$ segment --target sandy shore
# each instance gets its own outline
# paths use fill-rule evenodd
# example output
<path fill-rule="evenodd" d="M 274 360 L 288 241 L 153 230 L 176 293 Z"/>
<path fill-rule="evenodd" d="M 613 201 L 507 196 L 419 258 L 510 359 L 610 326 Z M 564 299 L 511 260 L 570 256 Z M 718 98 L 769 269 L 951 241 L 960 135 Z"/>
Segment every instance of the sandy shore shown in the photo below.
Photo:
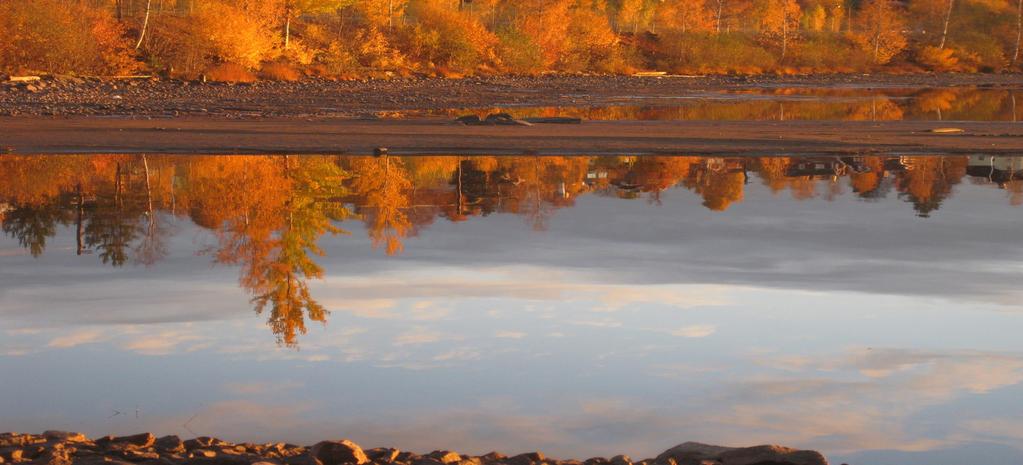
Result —
<path fill-rule="evenodd" d="M 108 153 L 112 152 L 206 154 L 253 153 L 370 154 L 378 147 L 386 147 L 391 154 L 674 154 L 738 155 L 899 153 L 912 154 L 1013 154 L 1023 152 L 1023 125 L 1005 122 L 976 122 L 946 123 L 909 121 L 883 122 L 796 121 L 788 122 L 710 121 L 586 121 L 581 124 L 539 124 L 532 126 L 464 126 L 442 118 L 378 120 L 284 118 L 244 120 L 203 117 L 164 119 L 74 118 L 7 118 L 0 118 L 0 152 L 16 154 Z M 950 127 L 962 129 L 962 133 L 940 134 L 933 130 Z"/>

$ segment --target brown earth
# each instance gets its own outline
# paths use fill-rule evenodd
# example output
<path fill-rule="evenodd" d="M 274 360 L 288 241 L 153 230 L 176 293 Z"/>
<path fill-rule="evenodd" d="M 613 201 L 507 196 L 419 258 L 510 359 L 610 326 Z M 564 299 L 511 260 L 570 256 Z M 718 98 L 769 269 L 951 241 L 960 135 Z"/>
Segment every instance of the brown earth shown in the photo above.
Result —
<path fill-rule="evenodd" d="M 1006 122 L 975 122 L 954 124 L 962 133 L 943 134 L 932 132 L 951 124 L 913 121 L 885 122 L 797 121 L 788 122 L 698 121 L 586 121 L 581 124 L 538 124 L 531 126 L 463 126 L 448 119 L 428 118 L 366 121 L 339 119 L 266 118 L 251 120 L 233 120 L 221 118 L 131 119 L 78 118 L 6 118 L 0 118 L 0 152 L 22 154 L 75 153 L 186 153 L 193 154 L 254 153 L 369 154 L 382 147 L 392 154 L 679 154 L 699 155 L 854 154 L 881 153 L 932 154 L 1011 154 L 1023 152 L 1023 125 Z"/>

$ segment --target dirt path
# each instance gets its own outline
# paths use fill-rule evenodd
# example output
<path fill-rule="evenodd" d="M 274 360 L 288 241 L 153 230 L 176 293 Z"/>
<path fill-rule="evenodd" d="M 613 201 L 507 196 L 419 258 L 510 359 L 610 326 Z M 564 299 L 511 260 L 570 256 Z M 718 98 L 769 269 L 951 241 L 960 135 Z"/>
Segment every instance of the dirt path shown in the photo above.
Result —
<path fill-rule="evenodd" d="M 464 126 L 445 119 L 434 118 L 368 121 L 335 119 L 279 119 L 233 120 L 209 118 L 143 119 L 85 118 L 21 118 L 0 118 L 0 151 L 17 154 L 146 152 L 157 153 L 323 153 L 372 154 L 377 147 L 386 147 L 391 154 L 464 153 L 487 154 L 712 154 L 731 155 L 895 153 L 969 153 L 1008 154 L 1023 153 L 1023 124 L 991 122 L 959 123 L 907 122 L 835 122 L 589 121 L 574 125 L 540 124 L 533 126 Z M 950 124 L 964 132 L 942 135 L 931 131 Z"/>

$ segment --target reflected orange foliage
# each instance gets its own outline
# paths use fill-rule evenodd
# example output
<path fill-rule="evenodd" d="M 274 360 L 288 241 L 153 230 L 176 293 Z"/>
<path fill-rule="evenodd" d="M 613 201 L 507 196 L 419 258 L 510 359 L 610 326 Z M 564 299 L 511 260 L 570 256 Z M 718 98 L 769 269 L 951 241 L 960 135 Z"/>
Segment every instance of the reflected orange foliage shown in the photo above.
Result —
<path fill-rule="evenodd" d="M 437 220 L 464 221 L 493 214 L 518 214 L 535 230 L 545 230 L 559 209 L 572 207 L 579 196 L 589 195 L 663 202 L 666 191 L 692 191 L 710 211 L 721 212 L 742 201 L 753 176 L 773 192 L 787 191 L 796 199 L 837 197 L 847 184 L 855 195 L 868 199 L 883 197 L 893 189 L 921 216 L 932 216 L 965 178 L 1005 190 L 1011 206 L 1023 203 L 1023 164 L 1016 158 L 983 156 L 710 158 L 690 156 L 609 157 L 516 156 L 344 157 L 310 156 L 169 156 L 119 155 L 77 156 L 8 156 L 0 157 L 0 215 L 3 231 L 38 257 L 60 227 L 74 230 L 80 255 L 95 253 L 100 261 L 117 267 L 130 263 L 153 265 L 166 255 L 165 239 L 175 232 L 174 221 L 186 220 L 212 233 L 212 242 L 203 252 L 216 263 L 239 267 L 241 287 L 251 294 L 254 308 L 263 315 L 281 344 L 293 347 L 307 330 L 306 321 L 326 322 L 329 310 L 315 300 L 311 284 L 325 275 L 315 258 L 326 253 L 318 244 L 323 236 L 345 233 L 339 225 L 354 218 L 362 222 L 374 247 L 382 247 L 388 256 L 402 253 L 405 241 Z"/>

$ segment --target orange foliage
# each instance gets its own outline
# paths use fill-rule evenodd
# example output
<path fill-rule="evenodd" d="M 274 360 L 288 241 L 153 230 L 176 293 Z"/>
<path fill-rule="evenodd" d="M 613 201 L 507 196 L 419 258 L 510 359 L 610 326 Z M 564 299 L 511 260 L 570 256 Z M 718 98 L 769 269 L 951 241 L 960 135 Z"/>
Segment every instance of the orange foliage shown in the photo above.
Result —
<path fill-rule="evenodd" d="M 295 81 L 299 79 L 301 75 L 298 70 L 289 64 L 277 62 L 263 64 L 259 74 L 261 78 L 269 80 L 280 81 Z"/>

